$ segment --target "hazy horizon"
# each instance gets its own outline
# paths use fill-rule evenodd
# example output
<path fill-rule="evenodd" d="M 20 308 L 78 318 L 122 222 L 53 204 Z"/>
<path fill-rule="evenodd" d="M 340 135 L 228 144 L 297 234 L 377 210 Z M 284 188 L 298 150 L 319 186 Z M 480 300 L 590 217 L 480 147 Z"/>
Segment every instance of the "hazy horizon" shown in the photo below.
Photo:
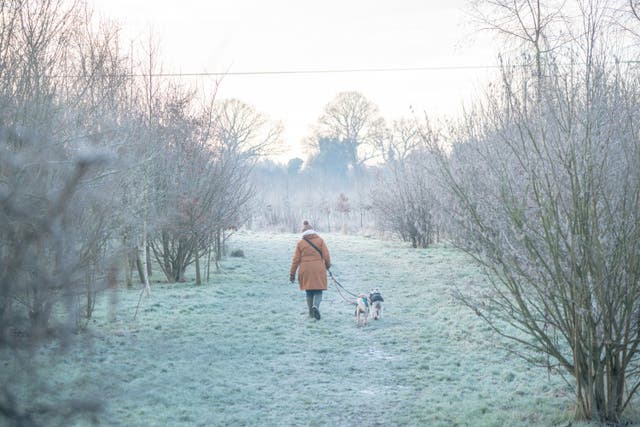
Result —
<path fill-rule="evenodd" d="M 152 8 L 144 0 L 90 0 L 98 17 L 114 21 L 121 27 L 124 40 L 142 48 L 152 34 L 159 44 L 159 56 L 164 72 L 182 74 L 174 77 L 203 91 L 211 91 L 216 81 L 221 80 L 217 94 L 218 99 L 238 98 L 283 124 L 286 153 L 278 158 L 305 157 L 301 143 L 326 104 L 342 91 L 358 91 L 379 107 L 383 116 L 388 119 L 412 116 L 449 117 L 461 111 L 463 104 L 470 102 L 494 69 L 497 54 L 492 50 L 488 35 L 473 31 L 464 9 L 465 0 L 424 2 L 409 0 L 374 5 L 363 1 L 340 2 L 331 0 L 321 6 L 284 0 L 265 3 L 252 0 L 207 2 L 188 0 L 179 4 L 168 1 L 155 1 Z M 223 78 L 217 73 L 227 73 Z"/>

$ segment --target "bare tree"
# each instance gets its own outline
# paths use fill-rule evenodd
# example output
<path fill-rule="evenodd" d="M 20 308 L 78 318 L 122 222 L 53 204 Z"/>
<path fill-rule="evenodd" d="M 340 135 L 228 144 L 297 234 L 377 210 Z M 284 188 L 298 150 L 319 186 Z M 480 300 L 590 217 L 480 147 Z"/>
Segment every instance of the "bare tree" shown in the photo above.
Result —
<path fill-rule="evenodd" d="M 386 126 L 377 106 L 358 92 L 341 92 L 325 106 L 323 113 L 319 119 L 313 140 L 313 145 L 322 138 L 336 139 L 345 145 L 351 167 L 357 169 L 366 161 L 374 157 L 377 153 L 375 149 L 386 136 Z"/>
<path fill-rule="evenodd" d="M 191 201 L 199 196 L 190 182 L 197 170 L 195 165 L 200 165 L 197 148 L 197 144 L 194 134 L 196 126 L 192 111 L 193 93 L 174 85 L 165 88 L 155 96 L 153 141 L 155 154 L 152 166 L 152 196 L 157 224 L 150 245 L 156 258 L 168 281 L 183 281 L 186 267 L 193 262 L 193 237 L 188 232 L 188 212 Z"/>
<path fill-rule="evenodd" d="M 252 106 L 237 99 L 227 99 L 216 102 L 211 113 L 211 117 L 213 121 L 213 128 L 216 133 L 215 138 L 222 143 L 217 148 L 237 153 L 241 153 L 245 156 L 254 160 L 261 156 L 276 153 L 281 142 L 282 126 L 281 122 L 273 122 L 265 115 L 259 112 Z"/>
<path fill-rule="evenodd" d="M 637 0 L 619 0 L 615 3 L 614 12 L 620 19 L 613 21 L 621 27 L 626 35 L 630 36 L 632 44 L 637 43 L 640 38 L 640 2 Z"/>
<path fill-rule="evenodd" d="M 23 161 L 31 157 L 35 161 L 9 175 L 5 170 L 6 182 L 15 185 L 17 200 L 46 200 L 62 188 L 69 178 L 73 159 L 97 148 L 105 149 L 104 140 L 118 112 L 114 105 L 126 80 L 120 67 L 113 28 L 104 27 L 100 32 L 89 32 L 83 19 L 89 19 L 88 11 L 78 4 L 67 5 L 63 2 L 52 1 L 43 3 L 25 2 L 11 30 L 3 68 L 13 70 L 3 76 L 9 83 L 3 86 L 7 91 L 2 93 L 4 125 L 11 136 L 4 139 L 7 156 L 16 156 Z M 48 299 L 57 292 L 32 291 L 25 301 L 34 298 L 29 305 L 33 318 L 43 323 L 38 327 L 46 327 L 53 300 Z M 83 236 L 83 231 L 88 236 L 97 231 L 84 217 L 71 209 L 72 219 L 85 227 L 76 227 L 76 233 L 67 233 L 71 242 L 75 237 L 88 245 L 93 244 Z M 78 185 L 78 192 L 112 185 L 109 173 L 96 173 Z M 96 220 L 95 227 L 103 226 L 99 218 L 105 205 L 93 197 Z M 9 17 L 13 17 L 15 13 L 14 5 L 3 4 Z M 98 233 L 98 239 L 93 241 L 99 248 L 108 237 Z M 43 247 L 41 262 L 51 260 Z M 82 201 L 71 199 L 73 209 Z M 43 162 L 48 155 L 50 162 Z M 69 251 L 69 256 L 77 251 Z"/>
<path fill-rule="evenodd" d="M 81 2 L 41 1 L 0 2 L 0 113 L 2 120 L 0 131 L 0 316 L 0 351 L 13 350 L 24 365 L 26 374 L 3 375 L 2 393 L 0 397 L 0 417 L 18 425 L 36 425 L 55 420 L 70 419 L 83 412 L 96 412 L 100 406 L 88 401 L 66 402 L 51 393 L 51 404 L 37 405 L 35 399 L 52 391 L 41 387 L 35 368 L 28 367 L 31 355 L 22 348 L 34 348 L 44 340 L 53 337 L 66 343 L 81 324 L 80 319 L 90 317 L 97 292 L 115 284 L 117 272 L 114 260 L 120 248 L 112 243 L 115 231 L 111 193 L 117 181 L 111 171 L 113 163 L 106 137 L 121 110 L 116 108 L 126 78 L 122 73 L 114 28 L 108 26 L 89 31 L 90 12 Z M 27 394 L 14 392 L 20 381 L 28 381 Z"/>
<path fill-rule="evenodd" d="M 569 35 L 566 31 L 566 19 L 564 11 L 567 2 L 560 0 L 494 0 L 488 1 L 470 0 L 471 13 L 482 30 L 488 30 L 498 34 L 509 43 L 513 43 L 518 52 L 527 60 L 526 65 L 532 65 L 538 82 L 545 76 L 544 63 L 544 55 L 554 52 L 557 48 L 568 42 L 567 38 Z"/>
<path fill-rule="evenodd" d="M 606 27 L 602 4 L 581 4 L 585 29 L 566 67 L 548 57 L 544 66 L 555 70 L 540 87 L 527 93 L 521 90 L 521 82 L 529 78 L 529 70 L 503 70 L 502 80 L 462 125 L 450 155 L 442 146 L 439 150 L 444 183 L 456 198 L 449 215 L 456 221 L 449 231 L 458 243 L 490 271 L 491 287 L 462 289 L 460 298 L 499 333 L 519 344 L 511 350 L 531 362 L 559 372 L 576 391 L 576 417 L 608 422 L 621 422 L 625 410 L 640 386 L 637 349 L 640 342 L 640 246 L 640 187 L 638 131 L 640 89 L 637 69 L 609 65 L 598 41 Z"/>
<path fill-rule="evenodd" d="M 416 119 L 404 117 L 393 121 L 391 131 L 386 138 L 380 140 L 377 148 L 380 153 L 382 158 L 387 164 L 392 163 L 401 163 L 405 160 L 413 153 L 424 148 L 423 136 L 430 132 L 428 124 L 425 126 L 421 125 Z"/>
<path fill-rule="evenodd" d="M 438 237 L 437 212 L 439 205 L 437 186 L 433 177 L 437 170 L 433 157 L 427 150 L 427 142 L 434 144 L 437 138 L 435 131 L 428 125 L 418 126 L 415 120 L 402 119 L 394 122 L 394 132 L 383 149 L 386 160 L 378 175 L 378 181 L 371 194 L 372 206 L 379 227 L 397 235 L 405 241 L 409 241 L 414 248 L 420 247 L 424 248 L 435 242 Z"/>
<path fill-rule="evenodd" d="M 186 268 L 192 264 L 196 263 L 196 283 L 201 283 L 202 276 L 200 258 L 212 250 L 216 264 L 222 255 L 227 231 L 241 226 L 249 217 L 248 204 L 253 193 L 248 179 L 251 166 L 256 159 L 278 141 L 280 127 L 277 123 L 272 127 L 267 119 L 250 106 L 239 101 L 212 102 L 199 113 L 193 108 L 193 95 L 175 90 L 166 94 L 167 98 L 162 111 L 158 111 L 163 125 L 162 136 L 157 140 L 163 147 L 154 166 L 154 203 L 161 219 L 151 246 L 156 258 L 168 281 L 184 281 Z"/>

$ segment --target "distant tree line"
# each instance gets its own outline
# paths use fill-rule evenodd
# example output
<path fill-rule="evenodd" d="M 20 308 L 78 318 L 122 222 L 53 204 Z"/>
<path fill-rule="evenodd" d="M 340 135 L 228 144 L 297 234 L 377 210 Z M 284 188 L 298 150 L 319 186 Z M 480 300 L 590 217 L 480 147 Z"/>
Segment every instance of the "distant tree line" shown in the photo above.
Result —
<path fill-rule="evenodd" d="M 388 121 L 383 118 L 375 104 L 359 92 L 343 92 L 336 95 L 325 107 L 306 142 L 310 154 L 307 159 L 291 159 L 287 166 L 279 166 L 271 162 L 264 162 L 256 166 L 256 186 L 260 189 L 257 203 L 263 207 L 255 210 L 257 225 L 296 232 L 303 217 L 310 220 L 324 231 L 356 232 L 398 237 L 411 243 L 413 247 L 426 247 L 438 240 L 442 230 L 438 223 L 438 199 L 435 182 L 430 172 L 435 166 L 423 137 L 426 131 L 419 117 L 409 117 Z"/>

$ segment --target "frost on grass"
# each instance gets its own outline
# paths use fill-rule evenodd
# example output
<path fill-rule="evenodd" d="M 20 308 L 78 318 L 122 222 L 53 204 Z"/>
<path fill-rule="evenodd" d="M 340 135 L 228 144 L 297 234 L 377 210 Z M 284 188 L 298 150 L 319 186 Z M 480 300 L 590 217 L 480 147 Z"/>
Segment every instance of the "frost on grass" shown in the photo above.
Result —
<path fill-rule="evenodd" d="M 120 290 L 117 313 L 110 313 L 106 304 L 97 309 L 96 319 L 87 332 L 94 337 L 91 345 L 78 348 L 57 358 L 45 349 L 40 354 L 40 363 L 47 368 L 47 381 L 64 395 L 89 395 L 101 398 L 106 405 L 100 417 L 104 425 L 352 425 L 359 422 L 363 425 L 551 425 L 569 421 L 572 398 L 560 380 L 509 355 L 479 318 L 452 299 L 449 291 L 470 281 L 484 281 L 482 274 L 463 254 L 444 244 L 421 250 L 410 249 L 403 244 L 336 234 L 323 235 L 332 252 L 333 273 L 348 290 L 361 293 L 379 287 L 385 298 L 384 318 L 363 328 L 356 327 L 352 308 L 330 287 L 321 305 L 322 321 L 308 320 L 303 293 L 287 281 L 290 259 L 298 234 L 235 234 L 233 244 L 243 248 L 245 258 L 231 257 L 223 261 L 221 271 L 204 287 L 189 283 L 156 285 L 151 297 L 144 299 L 137 317 L 132 319 L 140 293 L 136 290 Z"/>

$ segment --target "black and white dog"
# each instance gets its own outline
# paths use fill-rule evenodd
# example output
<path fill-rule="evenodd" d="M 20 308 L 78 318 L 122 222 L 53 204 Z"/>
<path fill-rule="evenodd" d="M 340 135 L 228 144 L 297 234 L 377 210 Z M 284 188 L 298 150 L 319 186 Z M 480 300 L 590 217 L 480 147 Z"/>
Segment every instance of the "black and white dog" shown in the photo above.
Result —
<path fill-rule="evenodd" d="M 370 291 L 369 295 L 370 311 L 372 319 L 377 320 L 381 319 L 383 311 L 383 304 L 384 300 L 378 288 L 375 288 Z"/>

